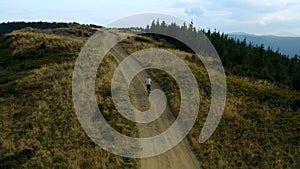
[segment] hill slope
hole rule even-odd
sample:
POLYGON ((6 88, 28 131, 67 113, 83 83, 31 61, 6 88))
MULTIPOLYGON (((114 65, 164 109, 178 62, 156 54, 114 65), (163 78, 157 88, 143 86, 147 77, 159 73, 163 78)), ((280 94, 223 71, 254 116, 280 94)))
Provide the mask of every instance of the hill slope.
MULTIPOLYGON (((124 45, 124 49, 132 49, 130 44, 135 44, 133 49, 142 49, 152 47, 158 47, 164 45, 169 47, 167 50, 177 55, 191 67, 198 82, 201 98, 201 106, 196 123, 190 133, 188 137, 193 149, 203 168, 248 168, 268 168, 273 167, 284 168, 289 167, 293 168, 299 166, 299 156, 297 152, 299 152, 299 133, 300 111, 299 106, 300 96, 298 92, 290 90, 282 89, 276 85, 265 80, 257 80, 245 77, 240 77, 229 75, 227 77, 227 99, 224 115, 218 128, 211 138, 204 144, 198 144, 198 138, 210 105, 210 85, 208 76, 204 68, 199 60, 189 53, 172 48, 172 44, 168 44, 163 38, 158 41, 146 39, 145 40, 138 38, 131 38, 124 45)), ((163 90, 167 93, 168 100, 172 111, 175 115, 179 112, 179 92, 174 81, 162 71, 153 70, 149 72, 161 86, 163 90)), ((130 51, 132 54, 135 50, 130 51)))
MULTIPOLYGON (((93 143, 81 128, 73 108, 71 88, 72 73, 76 57, 87 37, 74 34, 72 30, 94 32, 94 28, 84 27, 78 28, 57 28, 49 30, 25 29, 1 36, 0 71, 0 112, 1 119, 0 130, 0 168, 31 168, 36 167, 67 168, 139 168, 141 160, 118 157, 105 151, 93 143)), ((158 39, 147 36, 127 38, 121 45, 128 53, 132 53, 139 49, 155 47, 163 48, 182 58, 191 68, 198 82, 201 98, 201 106, 196 123, 188 136, 189 143, 192 147, 193 151, 203 168, 299 168, 300 115, 300 93, 295 91, 279 87, 275 84, 267 81, 229 75, 227 77, 228 92, 225 113, 216 131, 210 139, 204 144, 199 144, 197 140, 207 114, 210 103, 210 83, 206 72, 200 61, 195 58, 193 54, 176 49, 175 45, 163 39, 158 39)), ((135 124, 123 118, 115 109, 110 96, 110 81, 113 73, 118 63, 109 53, 101 65, 97 75, 96 90, 98 104, 104 116, 115 129, 130 136, 137 136, 138 132, 135 124)), ((149 72, 167 94, 169 106, 176 117, 179 99, 177 87, 171 77, 157 70, 150 70, 149 72)))

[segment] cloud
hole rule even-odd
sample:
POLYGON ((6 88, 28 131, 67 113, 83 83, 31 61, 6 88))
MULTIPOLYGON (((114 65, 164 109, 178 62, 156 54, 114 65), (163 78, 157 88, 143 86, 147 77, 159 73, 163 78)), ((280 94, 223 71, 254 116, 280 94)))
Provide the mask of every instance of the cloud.
POLYGON ((298 3, 287 3, 278 9, 268 13, 263 14, 258 21, 262 24, 275 23, 294 22, 299 22, 300 16, 299 10, 300 8, 300 2, 298 3))
POLYGON ((194 24, 202 28, 215 28, 225 32, 238 31, 245 31, 257 33, 269 32, 271 29, 275 32, 290 32, 300 34, 300 0, 269 0, 265 1, 257 0, 226 0, 222 1, 216 0, 158 0, 148 1, 144 0, 136 1, 132 0, 124 1, 119 1, 115 0, 105 1, 94 0, 80 1, 74 3, 70 0, 60 0, 46 1, 30 0, 26 1, 18 0, 12 1, 4 1, 0 7, 1 15, 0 21, 25 20, 36 20, 40 19, 49 20, 74 20, 83 23, 87 23, 91 22, 95 23, 106 24, 121 17, 146 12, 160 13, 169 14, 187 20, 193 19, 194 24))
POLYGON ((188 16, 195 17, 195 16, 199 17, 203 15, 204 13, 203 9, 202 9, 199 7, 187 7, 186 9, 185 7, 184 13, 188 15, 188 16))
POLYGON ((236 1, 236 3, 248 5, 245 7, 273 7, 273 8, 275 7, 282 6, 286 4, 293 3, 299 3, 299 0, 275 0, 269 1, 253 0, 245 0, 241 1, 236 1))
POLYGON ((270 1, 252 0, 228 0, 222 1, 212 0, 190 1, 187 2, 174 0, 170 7, 177 10, 181 9, 181 15, 189 19, 193 17, 194 22, 201 24, 197 26, 208 28, 207 27, 219 29, 226 32, 235 31, 243 31, 255 33, 265 33, 285 31, 300 35, 300 29, 296 29, 300 27, 300 0, 274 0, 270 1))

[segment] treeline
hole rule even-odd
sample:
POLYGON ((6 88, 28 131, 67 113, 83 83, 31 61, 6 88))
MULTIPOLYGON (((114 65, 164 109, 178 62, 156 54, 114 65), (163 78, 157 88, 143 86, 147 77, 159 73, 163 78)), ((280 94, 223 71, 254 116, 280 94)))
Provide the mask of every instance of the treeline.
MULTIPOLYGON (((189 24, 184 23, 181 27, 175 23, 167 24, 163 21, 161 22, 157 21, 153 21, 151 25, 146 27, 145 32, 151 32, 155 31, 162 32, 171 32, 173 37, 180 37, 184 36, 184 38, 197 40, 204 33, 213 44, 221 59, 227 73, 240 76, 247 76, 260 79, 266 79, 273 82, 277 82, 285 86, 296 90, 300 90, 300 57, 296 55, 294 57, 290 58, 276 51, 274 51, 269 47, 266 51, 263 44, 259 45, 249 44, 246 43, 246 39, 242 40, 232 38, 225 34, 220 32, 202 29, 198 30, 194 27, 192 22, 189 24)), ((191 50, 185 45, 178 41, 173 39, 171 43, 175 44, 176 48, 190 52, 191 50)), ((155 35, 154 38, 163 38, 168 41, 172 39, 161 35, 155 35)))
MULTIPOLYGON (((41 22, 13 22, 1 23, 0 26, 0 35, 1 35, 12 32, 12 31, 17 30, 19 30, 28 27, 42 29, 60 28, 66 28, 68 27, 81 25, 81 24, 74 22, 70 23, 56 22, 43 22, 39 21, 41 22)), ((95 24, 90 24, 88 25, 82 25, 84 26, 88 26, 98 28, 102 28, 102 26, 94 25, 95 24)))

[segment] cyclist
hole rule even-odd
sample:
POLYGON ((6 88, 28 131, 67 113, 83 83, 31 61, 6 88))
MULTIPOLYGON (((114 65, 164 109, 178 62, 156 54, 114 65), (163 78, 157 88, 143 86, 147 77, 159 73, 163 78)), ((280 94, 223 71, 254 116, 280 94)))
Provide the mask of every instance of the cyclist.
POLYGON ((145 81, 146 87, 148 94, 150 93, 151 89, 151 83, 152 81, 150 77, 148 75, 145 81))

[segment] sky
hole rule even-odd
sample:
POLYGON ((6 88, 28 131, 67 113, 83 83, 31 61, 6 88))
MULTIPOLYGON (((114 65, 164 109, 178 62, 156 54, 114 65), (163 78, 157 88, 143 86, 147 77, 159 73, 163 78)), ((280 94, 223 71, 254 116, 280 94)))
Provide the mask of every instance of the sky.
POLYGON ((15 21, 37 21, 76 22, 84 24, 95 24, 105 26, 114 21, 127 16, 145 13, 158 13, 172 15, 188 22, 193 21, 194 25, 200 28, 215 30, 227 33, 238 32, 242 32, 260 35, 300 36, 300 0, 222 0, 151 0, 108 0, 104 1, 100 0, 86 0, 82 1, 68 0, 54 0, 50 1, 32 0, 10 0, 8 1, 2 1, 0 5, 0 22, 15 21))

